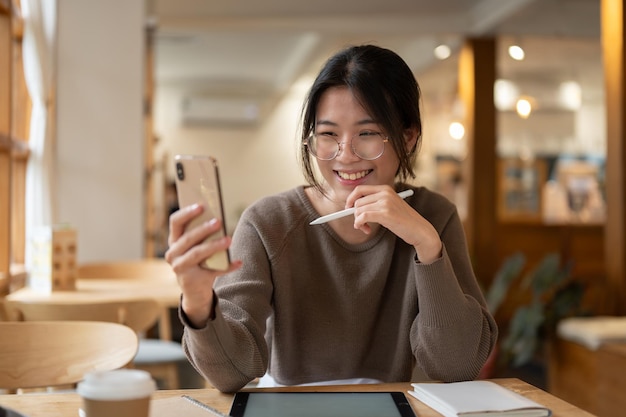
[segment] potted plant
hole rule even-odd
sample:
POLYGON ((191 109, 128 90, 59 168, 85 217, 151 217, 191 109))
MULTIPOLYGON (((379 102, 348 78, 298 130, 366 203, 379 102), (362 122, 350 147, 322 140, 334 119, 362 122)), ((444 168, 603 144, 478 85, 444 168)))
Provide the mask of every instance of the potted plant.
MULTIPOLYGON (((500 330, 500 341, 491 360, 495 362, 496 356, 500 364, 513 367, 521 367, 536 359, 538 355, 543 353, 544 347, 556 330, 557 322, 566 317, 580 315, 584 313, 580 306, 584 289, 581 283, 571 279, 571 261, 562 265, 559 254, 548 254, 533 268, 528 271, 522 278, 518 279, 527 261, 522 253, 516 253, 505 260, 485 295, 489 309, 494 315, 512 291, 530 291, 530 301, 516 308, 506 330, 500 330)), ((482 376, 488 376, 486 369, 482 376)))
MULTIPOLYGON (((522 270, 525 263, 525 257, 520 253, 517 253, 507 258, 497 272, 488 291, 484 291, 488 309, 495 318, 496 313, 508 294, 511 283, 518 277, 522 270)), ((483 367, 478 377, 480 379, 487 379, 492 377, 495 373, 498 362, 500 347, 500 342, 498 342, 483 367)), ((503 333, 500 329, 500 335, 503 333)))

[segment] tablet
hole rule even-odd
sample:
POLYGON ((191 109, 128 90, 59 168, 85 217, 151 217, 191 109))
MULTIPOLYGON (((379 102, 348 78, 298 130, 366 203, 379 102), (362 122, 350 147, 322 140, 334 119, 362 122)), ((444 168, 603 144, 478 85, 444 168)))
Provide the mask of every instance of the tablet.
POLYGON ((400 392, 236 392, 230 411, 230 416, 235 417, 416 417, 404 393, 400 392))

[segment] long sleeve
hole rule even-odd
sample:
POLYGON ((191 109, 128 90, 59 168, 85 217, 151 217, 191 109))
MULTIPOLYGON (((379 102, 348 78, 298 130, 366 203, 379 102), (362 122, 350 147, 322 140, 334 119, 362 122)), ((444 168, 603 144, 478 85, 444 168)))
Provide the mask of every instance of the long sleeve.
POLYGON ((406 200, 435 226, 442 237, 444 249, 441 259, 429 265, 416 262, 414 249, 383 227, 365 243, 355 245, 346 243, 328 225, 308 226, 318 215, 307 198, 303 188, 299 188, 260 200, 244 212, 233 237, 231 256, 244 262, 241 269, 218 278, 214 286, 217 299, 215 319, 199 330, 186 326, 183 342, 190 361, 214 386, 223 391, 234 391, 267 372, 279 383, 288 385, 355 378, 366 378, 389 382, 409 380, 415 362, 433 379, 452 380, 472 379, 485 361, 497 335, 496 326, 488 312, 470 264, 462 228, 454 206, 442 197, 423 188, 417 188, 415 195, 406 200))
POLYGON ((418 364, 430 378, 447 382, 475 379, 496 342, 498 333, 496 322, 487 309, 484 298, 473 271, 467 248, 465 236, 461 221, 455 208, 443 203, 435 205, 431 204, 418 208, 438 230, 444 245, 441 259, 429 265, 417 264, 415 281, 419 303, 419 313, 411 328, 411 343, 418 364), (436 213, 433 207, 438 207, 436 213))

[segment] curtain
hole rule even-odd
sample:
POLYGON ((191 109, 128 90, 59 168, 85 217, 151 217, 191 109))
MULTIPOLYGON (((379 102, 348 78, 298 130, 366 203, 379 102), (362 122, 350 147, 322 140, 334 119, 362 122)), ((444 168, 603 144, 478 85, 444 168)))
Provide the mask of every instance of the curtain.
POLYGON ((42 226, 48 226, 54 223, 55 196, 54 183, 54 148, 51 118, 48 109, 52 98, 54 78, 54 64, 56 36, 56 20, 57 0, 21 0, 24 27, 22 51, 26 85, 32 101, 29 141, 30 154, 27 167, 26 180, 25 222, 27 243, 26 248, 26 265, 30 267, 31 257, 30 242, 35 231, 42 226))

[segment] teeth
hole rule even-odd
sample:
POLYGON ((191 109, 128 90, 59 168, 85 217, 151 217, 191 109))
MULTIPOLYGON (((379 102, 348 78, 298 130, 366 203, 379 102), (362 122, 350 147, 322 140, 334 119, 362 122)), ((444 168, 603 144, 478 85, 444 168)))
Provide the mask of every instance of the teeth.
POLYGON ((363 171, 355 173, 350 173, 350 174, 342 172, 338 172, 338 174, 342 179, 351 180, 356 180, 362 178, 366 175, 367 175, 368 171, 363 171))

